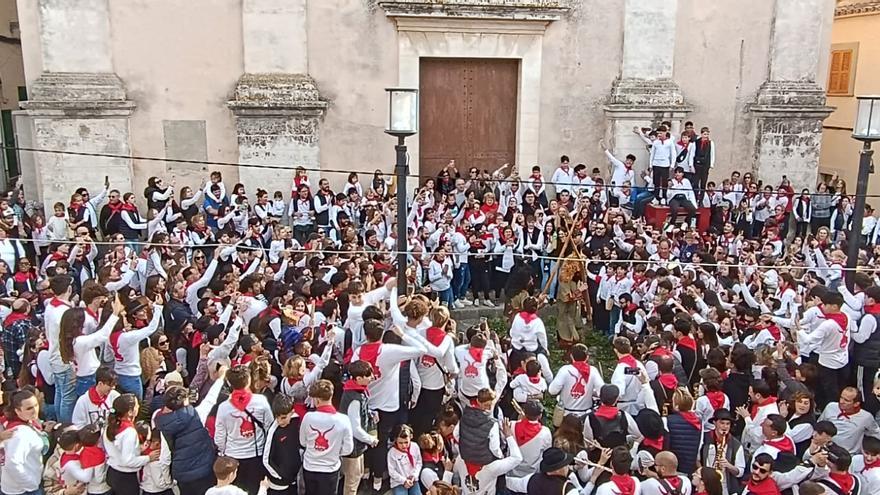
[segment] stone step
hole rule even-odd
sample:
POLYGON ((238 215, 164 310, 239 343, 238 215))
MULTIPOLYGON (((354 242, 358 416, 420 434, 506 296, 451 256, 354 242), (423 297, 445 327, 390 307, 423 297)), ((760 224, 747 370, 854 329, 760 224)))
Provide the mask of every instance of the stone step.
POLYGON ((482 317, 484 317, 490 320, 494 318, 499 318, 503 317, 503 305, 498 305, 495 307, 476 306, 478 307, 470 306, 459 309, 454 309, 450 311, 451 316, 459 325, 466 324, 468 325, 477 323, 482 317))

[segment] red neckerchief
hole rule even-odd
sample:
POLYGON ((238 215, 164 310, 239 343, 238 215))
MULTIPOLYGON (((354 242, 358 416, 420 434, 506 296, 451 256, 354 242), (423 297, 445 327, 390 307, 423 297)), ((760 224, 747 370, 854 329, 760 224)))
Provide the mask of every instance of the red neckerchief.
POLYGON ((482 360, 485 348, 473 347, 472 346, 468 348, 468 352, 474 361, 474 364, 482 362, 482 360))
POLYGON ((109 340, 111 347, 112 352, 113 350, 115 360, 118 362, 123 362, 123 357, 120 352, 119 347, 119 339, 124 332, 124 330, 119 331, 115 331, 110 334, 109 340))
POLYGON ((352 391, 364 393, 365 395, 369 396, 369 391, 367 386, 359 385, 355 379, 348 379, 343 385, 343 391, 352 391))
MULTIPOLYGON (((426 329, 426 340, 434 346, 440 346, 447 334, 444 330, 438 327, 433 326, 426 329)), ((424 366, 428 367, 436 363, 436 359, 432 356, 426 355, 422 355, 421 361, 424 366)))
POLYGON ((848 343, 848 339, 846 332, 848 325, 848 318, 845 313, 841 312, 840 313, 828 314, 823 311, 822 314, 825 319, 831 320, 835 322, 839 328, 838 331, 841 335, 840 348, 843 349, 847 347, 848 343))
POLYGON ((572 361, 572 366, 579 372, 581 379, 584 383, 588 383, 591 371, 591 367, 587 360, 583 361, 572 361))
POLYGON ((541 378, 540 374, 535 376, 529 376, 528 378, 530 383, 537 384, 540 382, 541 378))
POLYGON ((854 477, 850 474, 845 472, 841 473, 830 472, 829 476, 840 488, 844 493, 848 494, 852 493, 853 488, 855 483, 854 477))
POLYGON ((119 424, 119 429, 117 433, 117 436, 129 428, 134 428, 134 426, 132 422, 128 420, 121 420, 119 424))
POLYGON ((54 298, 50 299, 49 304, 53 307, 67 306, 68 308, 72 307, 70 303, 62 300, 56 297, 52 297, 54 298))
POLYGON ((122 203, 121 208, 120 206, 119 210, 122 211, 136 212, 137 210, 136 206, 132 204, 126 203, 122 203))
POLYGON ((646 437, 642 439, 641 445, 647 447, 654 449, 658 451, 662 451, 664 446, 664 436, 662 435, 657 438, 652 439, 646 437))
POLYGON ((752 404, 750 414, 751 418, 754 419, 756 415, 759 408, 777 402, 777 397, 771 396, 767 398, 763 401, 764 402, 752 404))
POLYGON ((230 394, 229 401, 232 406, 239 411, 244 412, 246 408, 249 404, 252 398, 253 394, 249 390, 245 389, 241 389, 239 390, 235 390, 230 394))
POLYGON ((865 304, 864 307, 865 312, 869 314, 875 315, 880 314, 880 303, 877 303, 873 304, 865 304))
POLYGON ((64 452, 60 457, 60 468, 63 469, 68 462, 75 461, 80 461, 80 455, 73 453, 73 454, 64 452))
POLYGON ((652 352, 651 357, 656 357, 673 356, 673 353, 668 349, 664 347, 658 347, 652 352))
POLYGON ((723 407, 726 398, 725 394, 721 391, 706 391, 705 395, 709 401, 713 409, 716 410, 723 407))
POLYGON ((528 325, 529 324, 533 321, 538 318, 538 315, 534 313, 530 313, 525 311, 523 311, 519 313, 520 318, 528 325))
POLYGON ((696 415, 693 411, 682 411, 677 413, 688 423, 696 429, 702 431, 702 424, 700 419, 696 415))
POLYGON ((518 421, 514 427, 515 439, 518 446, 522 446, 531 440, 541 432, 543 426, 540 421, 533 421, 524 419, 519 421, 518 421))
POLYGON ((106 459, 106 453, 101 447, 95 446, 84 446, 80 453, 81 468, 86 469, 98 466, 105 463, 106 459))
POLYGON ((681 491, 682 480, 678 475, 675 475, 663 478, 659 478, 665 481, 675 491, 680 493, 681 491))
POLYGON ((677 346, 684 347, 696 351, 697 346, 695 341, 690 335, 686 335, 680 338, 679 338, 677 342, 677 346))
POLYGON ((633 495, 635 491, 635 481, 631 476, 627 475, 623 475, 613 474, 610 479, 618 488, 619 492, 611 491, 617 495, 633 495))
POLYGON ((87 394, 90 401, 94 406, 101 407, 108 409, 107 400, 108 396, 101 396, 94 386, 88 389, 87 394))
POLYGON ((95 312, 90 308, 88 306, 84 307, 85 312, 95 320, 100 322, 99 314, 95 312))
POLYGON ((780 495, 780 491, 775 481, 770 476, 759 482, 754 482, 750 475, 749 477, 746 486, 750 494, 761 495, 780 495))
POLYGON ((320 406, 316 407, 315 411, 318 412, 326 413, 330 414, 334 414, 338 411, 331 405, 322 405, 324 406, 320 406))
POLYGON ((24 272, 19 271, 14 274, 13 279, 15 282, 22 283, 32 282, 37 278, 32 272, 28 271, 24 272))
POLYGON ((855 406, 855 410, 851 413, 846 413, 841 410, 841 411, 838 415, 838 419, 843 418, 848 419, 857 414, 861 411, 861 407, 859 406, 855 406))
POLYGON ((372 366, 374 375, 378 378, 381 377, 381 373, 377 363, 378 358, 381 352, 382 342, 369 342, 361 345, 359 352, 359 359, 366 361, 372 366))
POLYGON ((866 462, 865 461, 863 469, 862 468, 861 473, 863 473, 868 470, 873 468, 880 467, 880 458, 878 458, 871 462, 870 463, 866 462))
POLYGON ((657 378, 658 381, 664 388, 672 390, 677 389, 678 385, 678 380, 676 376, 672 373, 662 373, 657 378))
POLYGON ((595 415, 600 418, 608 420, 614 419, 618 416, 619 410, 616 406, 611 406, 602 404, 595 410, 595 415))
POLYGON ((786 435, 784 435, 778 439, 772 440, 765 440, 763 444, 772 447, 782 452, 787 452, 793 454, 795 453, 795 447, 794 443, 791 438, 786 435))
POLYGON ((634 368, 638 367, 638 363, 632 355, 627 354, 620 357, 619 358, 618 362, 627 366, 627 367, 634 368))
POLYGON ((3 326, 8 329, 10 326, 19 321, 28 319, 28 314, 15 311, 10 313, 3 322, 3 326))
POLYGON ((431 453, 427 451, 422 451, 421 456, 424 463, 437 463, 441 461, 441 453, 431 453))
POLYGON ((411 452, 411 447, 405 450, 404 450, 399 447, 398 446, 396 442, 393 444, 393 448, 398 451, 406 454, 411 467, 415 468, 415 461, 414 457, 411 452))

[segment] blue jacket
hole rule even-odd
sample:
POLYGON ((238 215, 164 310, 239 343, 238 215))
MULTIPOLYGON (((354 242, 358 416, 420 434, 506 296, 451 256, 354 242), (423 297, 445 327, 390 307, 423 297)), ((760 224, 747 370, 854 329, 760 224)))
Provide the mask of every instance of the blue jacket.
POLYGON ((190 405, 166 414, 161 414, 156 417, 156 425, 165 438, 171 449, 171 470, 172 478, 179 482, 193 482, 213 475, 213 465, 215 458, 215 447, 208 431, 200 419, 195 409, 190 405))
POLYGON ((667 445, 667 449, 676 455, 678 462, 678 471, 689 476, 694 472, 697 465, 700 445, 702 436, 701 425, 695 427, 676 413, 671 413, 667 418, 667 429, 669 433, 667 445))

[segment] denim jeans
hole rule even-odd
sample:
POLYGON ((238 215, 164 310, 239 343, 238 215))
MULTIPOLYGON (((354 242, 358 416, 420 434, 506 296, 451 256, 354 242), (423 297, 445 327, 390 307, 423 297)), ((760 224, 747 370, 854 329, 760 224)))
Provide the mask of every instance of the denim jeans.
POLYGON ((447 289, 442 291, 437 291, 440 304, 445 302, 449 309, 453 309, 453 292, 451 287, 447 289))
POLYGON ((392 488, 392 495, 422 495, 420 487, 417 481, 413 486, 408 489, 401 485, 396 486, 392 488))
POLYGON ((459 267, 454 269, 452 285, 453 295, 453 300, 459 300, 465 297, 465 295, 470 284, 470 271, 468 263, 462 263, 459 267))
POLYGON ((143 385, 140 376, 132 376, 118 375, 117 384, 118 382, 118 390, 122 393, 133 393, 139 400, 143 400, 143 385))
MULTIPOLYGON (((545 268, 543 273, 542 284, 542 288, 545 287, 549 279, 553 274, 556 268, 557 261, 551 260, 544 260, 545 268)), ((548 297, 555 299, 558 286, 559 277, 557 273, 547 292, 548 297)))
POLYGON ((44 492, 42 488, 38 488, 37 490, 33 491, 29 491, 21 493, 20 495, 44 495, 45 492, 44 492))
POLYGON ((75 387, 75 374, 73 368, 71 367, 60 373, 53 373, 55 384, 55 398, 54 402, 56 409, 58 421, 62 423, 70 423, 72 419, 72 414, 77 398, 75 387))
POLYGON ((93 374, 86 376, 76 377, 75 393, 77 397, 81 396, 87 393, 90 388, 96 385, 96 380, 94 372, 93 374))

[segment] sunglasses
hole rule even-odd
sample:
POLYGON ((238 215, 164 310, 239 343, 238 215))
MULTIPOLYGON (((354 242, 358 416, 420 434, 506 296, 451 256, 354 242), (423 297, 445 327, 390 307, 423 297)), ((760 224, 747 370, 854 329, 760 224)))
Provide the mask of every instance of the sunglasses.
POLYGON ((196 256, 192 259, 197 260, 204 260, 205 258, 205 256, 196 256))
POLYGON ((760 467, 758 464, 754 463, 752 465, 752 471, 754 471, 762 474, 766 474, 770 472, 770 470, 769 469, 760 467))
POLYGON ((167 340, 163 340, 158 342, 158 345, 168 345, 169 343, 167 340))

